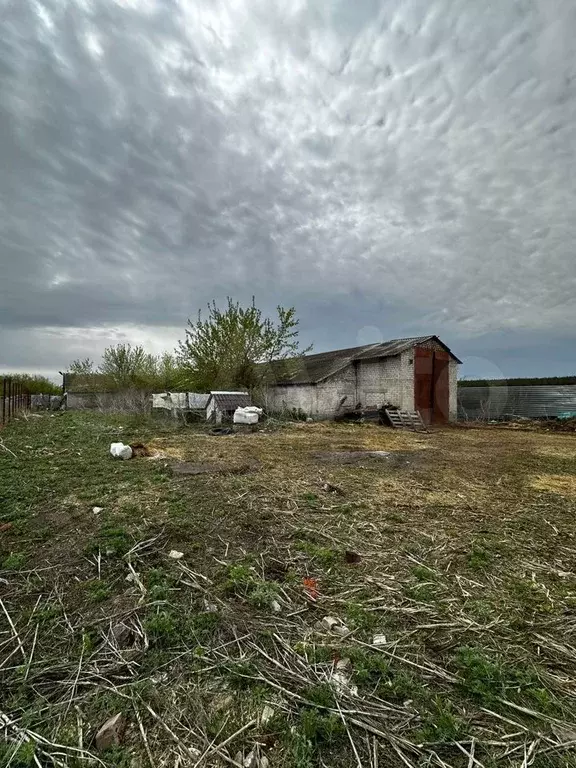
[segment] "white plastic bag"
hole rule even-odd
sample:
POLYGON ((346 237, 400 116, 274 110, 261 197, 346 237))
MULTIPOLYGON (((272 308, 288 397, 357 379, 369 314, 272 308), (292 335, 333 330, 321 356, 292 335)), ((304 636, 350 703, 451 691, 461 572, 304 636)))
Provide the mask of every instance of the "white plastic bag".
POLYGON ((262 413, 262 409, 253 406, 249 406, 244 408, 240 407, 237 408, 234 414, 233 421, 234 424, 253 424, 258 423, 259 417, 262 413))
POLYGON ((132 448, 128 445, 126 445, 121 442, 112 443, 110 447, 110 453, 114 458, 118 458, 126 460, 132 458, 132 448))

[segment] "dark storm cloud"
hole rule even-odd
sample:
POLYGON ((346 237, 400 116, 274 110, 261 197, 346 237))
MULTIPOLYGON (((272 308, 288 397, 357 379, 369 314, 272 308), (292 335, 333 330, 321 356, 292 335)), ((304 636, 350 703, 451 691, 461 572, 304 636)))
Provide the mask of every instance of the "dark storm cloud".
POLYGON ((494 7, 469 0, 431 0, 335 2, 247 0, 0 0, 0 367, 65 365, 71 356, 98 351, 109 342, 126 337, 168 346, 187 317, 212 297, 257 295, 260 304, 295 303, 317 348, 348 343, 373 333, 388 336, 434 329, 473 353, 479 343, 466 340, 487 333, 484 349, 496 349, 498 333, 538 333, 558 340, 576 325, 576 217, 576 8, 571 0, 514 1, 494 7))

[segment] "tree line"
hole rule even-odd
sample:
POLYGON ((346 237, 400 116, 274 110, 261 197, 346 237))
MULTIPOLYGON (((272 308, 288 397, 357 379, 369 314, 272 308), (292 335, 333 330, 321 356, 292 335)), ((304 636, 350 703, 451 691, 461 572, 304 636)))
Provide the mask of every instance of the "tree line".
POLYGON ((61 393, 61 388, 47 377, 40 375, 16 373, 15 374, 8 373, 4 374, 0 374, 0 398, 2 393, 1 384, 1 379, 12 379, 13 382, 17 382, 22 384, 25 391, 30 394, 52 394, 56 395, 61 393))
POLYGON ((459 380, 458 385, 462 387, 508 386, 533 386, 556 385, 576 385, 576 376, 566 376, 562 377, 547 377, 525 378, 495 379, 459 380))
POLYGON ((74 374, 73 385, 75 391, 110 391, 132 389, 143 389, 151 391, 189 391, 206 392, 211 390, 240 389, 256 393, 274 379, 274 366, 283 365, 283 375, 293 366, 297 366, 302 355, 310 351, 311 347, 300 349, 298 321, 294 307, 276 307, 276 318, 265 317, 252 298, 251 304, 244 306, 228 297, 225 309, 220 309, 214 301, 208 305, 206 316, 199 312, 195 320, 189 319, 183 340, 179 341, 176 350, 159 355, 150 354, 140 345, 122 343, 105 348, 101 361, 97 363, 89 358, 73 360, 68 369, 69 374, 74 374))

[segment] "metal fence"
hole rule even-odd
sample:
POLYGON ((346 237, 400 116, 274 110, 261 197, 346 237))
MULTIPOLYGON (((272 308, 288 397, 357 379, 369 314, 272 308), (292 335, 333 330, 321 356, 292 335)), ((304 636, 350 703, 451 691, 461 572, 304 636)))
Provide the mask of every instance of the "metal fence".
POLYGON ((576 385, 544 385, 542 386, 494 386, 472 387, 459 386, 458 391, 458 413, 460 419, 504 420, 515 417, 536 418, 566 418, 576 411, 576 385))
POLYGON ((1 379, 0 399, 0 425, 5 425, 14 417, 19 413, 30 409, 31 398, 30 395, 26 390, 22 382, 10 377, 5 377, 1 379))

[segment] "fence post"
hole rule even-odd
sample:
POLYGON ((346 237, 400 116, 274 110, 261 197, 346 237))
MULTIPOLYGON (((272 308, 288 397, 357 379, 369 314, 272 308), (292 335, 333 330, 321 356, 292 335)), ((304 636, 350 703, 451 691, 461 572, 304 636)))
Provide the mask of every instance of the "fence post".
POLYGON ((6 407, 6 378, 4 377, 2 381, 2 424, 5 425, 6 407))

